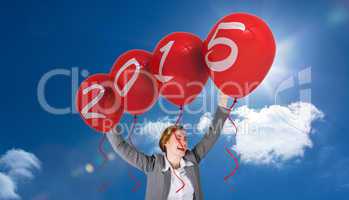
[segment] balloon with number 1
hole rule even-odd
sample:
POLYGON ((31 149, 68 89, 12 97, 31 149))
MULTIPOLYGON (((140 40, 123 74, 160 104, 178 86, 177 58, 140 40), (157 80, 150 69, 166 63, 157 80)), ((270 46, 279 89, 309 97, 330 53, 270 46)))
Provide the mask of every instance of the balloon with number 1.
POLYGON ((203 43, 199 37, 193 34, 184 32, 176 32, 168 35, 161 39, 154 50, 152 59, 150 63, 150 70, 156 77, 160 85, 161 95, 169 101, 178 106, 183 106, 192 102, 202 90, 208 78, 208 71, 202 58, 202 47, 203 43))

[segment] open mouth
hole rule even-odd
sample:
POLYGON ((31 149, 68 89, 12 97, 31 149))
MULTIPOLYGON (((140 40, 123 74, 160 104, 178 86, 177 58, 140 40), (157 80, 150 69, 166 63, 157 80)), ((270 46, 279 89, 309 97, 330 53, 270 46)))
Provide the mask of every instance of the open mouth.
POLYGON ((185 152, 186 149, 181 147, 177 147, 177 149, 183 152, 185 152))

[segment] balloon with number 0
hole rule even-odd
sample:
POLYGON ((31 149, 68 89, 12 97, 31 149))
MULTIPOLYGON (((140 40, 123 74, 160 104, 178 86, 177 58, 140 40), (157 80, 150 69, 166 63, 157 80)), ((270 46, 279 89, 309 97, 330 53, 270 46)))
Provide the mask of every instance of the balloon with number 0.
POLYGON ((119 121, 123 113, 123 108, 121 98, 119 94, 115 91, 113 83, 113 79, 107 74, 96 74, 89 77, 81 83, 76 96, 76 107, 84 121, 88 125, 92 128, 100 132, 105 133, 111 130, 119 121))
POLYGON ((177 32, 170 34, 160 40, 153 52, 153 57, 150 64, 150 70, 155 76, 161 86, 160 90, 161 95, 175 105, 182 106, 193 101, 202 90, 208 78, 208 71, 204 64, 202 52, 202 46, 203 44, 200 38, 193 34, 182 32, 177 32))
POLYGON ((273 35, 267 24, 261 19, 253 15, 240 13, 225 16, 219 20, 209 33, 207 38, 204 43, 203 52, 206 65, 210 71, 210 76, 218 88, 224 93, 232 97, 240 98, 246 96, 256 88, 263 80, 271 67, 275 54, 275 43, 273 35))
POLYGON ((114 63, 112 68, 110 74, 114 79, 114 85, 116 90, 121 97, 123 97, 123 102, 125 111, 131 114, 135 115, 139 115, 149 110, 155 103, 158 97, 159 93, 159 87, 157 82, 155 78, 147 69, 149 63, 152 57, 152 53, 142 50, 130 50, 121 55, 117 59, 114 63))

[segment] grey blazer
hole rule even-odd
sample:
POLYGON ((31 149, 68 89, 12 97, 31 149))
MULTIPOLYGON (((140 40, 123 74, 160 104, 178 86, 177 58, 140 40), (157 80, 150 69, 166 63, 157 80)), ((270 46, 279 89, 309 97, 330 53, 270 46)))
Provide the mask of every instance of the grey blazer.
MULTIPOLYGON (((107 137, 115 152, 119 154, 127 162, 145 173, 147 177, 146 200, 166 200, 169 192, 171 181, 171 174, 170 170, 164 171, 162 170, 165 166, 164 154, 155 154, 150 156, 138 151, 131 145, 124 140, 118 128, 116 128, 107 134, 107 137)), ((183 159, 191 161, 194 165, 185 167, 186 172, 194 188, 194 200, 203 200, 203 193, 201 189, 200 180, 199 163, 207 154, 217 140, 226 119, 229 113, 225 108, 218 106, 211 124, 208 130, 198 144, 191 150, 188 149, 183 159)))

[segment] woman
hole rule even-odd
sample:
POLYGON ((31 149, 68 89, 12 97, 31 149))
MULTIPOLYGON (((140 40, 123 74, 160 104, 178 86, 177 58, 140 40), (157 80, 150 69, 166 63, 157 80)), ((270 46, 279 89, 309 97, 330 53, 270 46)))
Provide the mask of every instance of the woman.
POLYGON ((228 115, 229 111, 225 108, 227 103, 227 97, 221 93, 215 115, 208 130, 201 141, 190 151, 187 147, 186 133, 182 126, 174 125, 169 127, 164 130, 161 136, 159 145, 164 154, 156 154, 149 156, 140 152, 124 140, 118 126, 107 134, 108 139, 112 146, 115 152, 119 154, 122 158, 132 165, 145 173, 147 177, 146 200, 172 200, 176 199, 191 200, 199 200, 203 199, 203 194, 200 183, 199 163, 207 154, 219 137, 221 130, 228 115))

